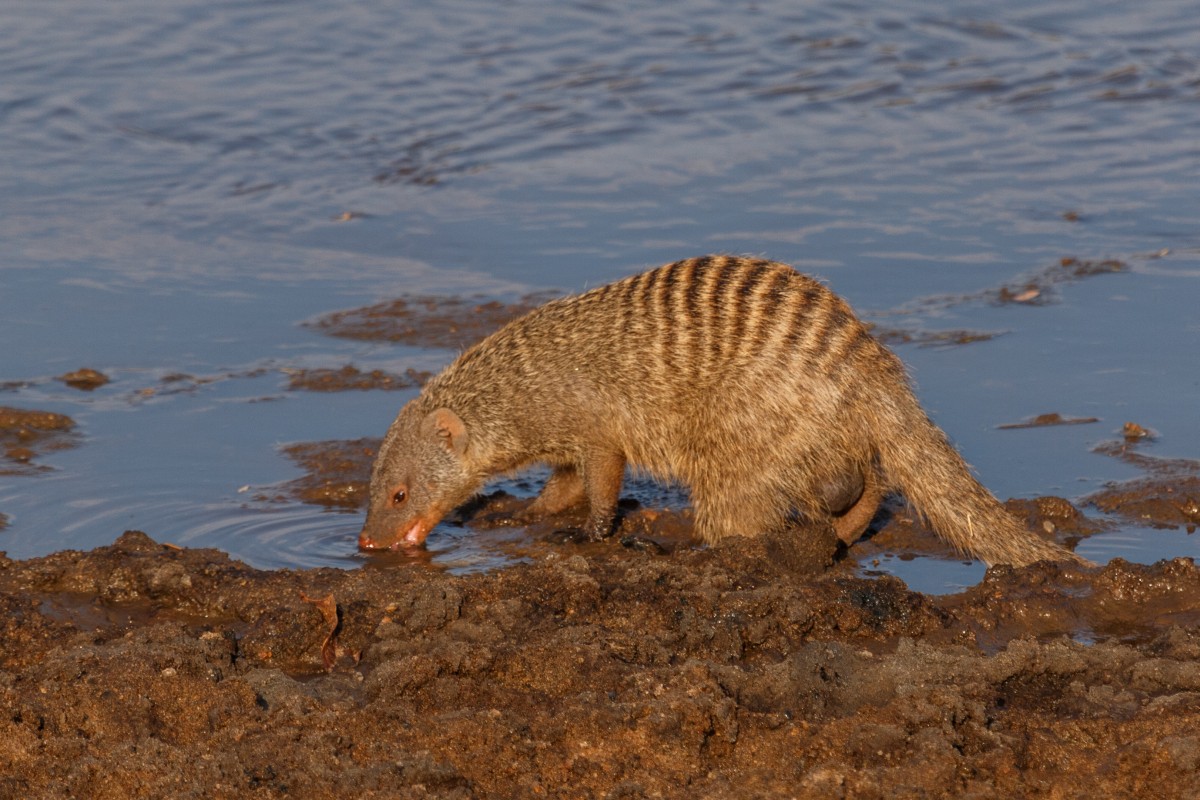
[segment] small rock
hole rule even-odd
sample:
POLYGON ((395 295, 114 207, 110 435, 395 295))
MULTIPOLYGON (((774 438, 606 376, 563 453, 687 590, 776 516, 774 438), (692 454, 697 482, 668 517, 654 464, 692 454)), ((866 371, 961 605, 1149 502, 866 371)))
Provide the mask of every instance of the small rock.
POLYGON ((108 383, 110 379, 102 373, 96 370, 88 368, 83 368, 78 370, 61 375, 56 378, 70 387, 84 391, 91 391, 108 383))

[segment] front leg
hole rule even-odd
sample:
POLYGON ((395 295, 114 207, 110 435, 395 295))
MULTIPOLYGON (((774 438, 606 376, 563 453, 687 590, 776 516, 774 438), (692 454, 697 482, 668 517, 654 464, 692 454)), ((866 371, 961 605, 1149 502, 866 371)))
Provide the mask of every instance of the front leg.
POLYGON ((582 477, 577 467, 573 465, 556 466, 537 497, 526 510, 526 515, 531 518, 556 514, 583 502, 586 496, 582 477))
POLYGON ((599 541, 611 535, 626 462, 623 454, 617 451, 596 449, 585 454, 582 466, 583 487, 589 504, 589 512, 584 531, 589 540, 599 541))

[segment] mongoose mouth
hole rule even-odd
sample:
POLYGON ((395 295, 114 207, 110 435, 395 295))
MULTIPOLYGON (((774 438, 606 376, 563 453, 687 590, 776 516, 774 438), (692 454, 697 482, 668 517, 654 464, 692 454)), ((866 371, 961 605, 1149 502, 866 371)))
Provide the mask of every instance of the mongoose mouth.
POLYGON ((424 520, 417 519, 411 526, 403 536, 390 547, 394 550, 404 546, 414 547, 422 545, 429 533, 432 526, 426 524, 424 520))
POLYGON ((433 526, 423 520, 417 520, 411 524, 407 530, 397 529, 394 541, 391 536, 385 536, 382 541, 370 535, 365 530, 359 537, 358 544, 360 549, 367 550, 388 550, 395 551, 404 548, 413 548, 422 546, 433 526), (392 540, 389 544, 387 540, 392 540))

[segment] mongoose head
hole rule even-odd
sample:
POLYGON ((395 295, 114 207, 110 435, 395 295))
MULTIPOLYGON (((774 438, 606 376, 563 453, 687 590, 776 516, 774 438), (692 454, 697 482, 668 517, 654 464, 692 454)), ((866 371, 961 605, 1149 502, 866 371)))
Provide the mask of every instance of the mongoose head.
POLYGON ((466 458, 469 436, 465 425, 458 415, 446 407, 425 413, 414 403, 410 403, 400 413, 389 429, 375 461, 370 484, 370 501, 366 521, 359 537, 359 547, 363 549, 392 549, 421 546, 432 529, 447 513, 467 499, 477 488, 466 466, 466 458))

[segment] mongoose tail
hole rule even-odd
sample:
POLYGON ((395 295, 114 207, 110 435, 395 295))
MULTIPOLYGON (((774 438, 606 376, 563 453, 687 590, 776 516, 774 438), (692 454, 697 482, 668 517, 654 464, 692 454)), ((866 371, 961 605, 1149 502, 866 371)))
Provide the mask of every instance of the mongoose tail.
POLYGON ((1036 535, 1004 508, 994 496, 975 479, 969 466, 920 407, 907 389, 879 408, 881 430, 878 442, 881 467, 891 488, 900 491, 918 514, 926 519, 936 534, 959 552, 985 561, 988 565, 1003 564, 1021 566, 1043 560, 1064 561, 1091 566, 1089 561, 1061 546, 1036 535))

